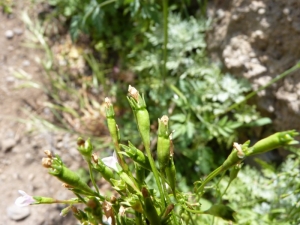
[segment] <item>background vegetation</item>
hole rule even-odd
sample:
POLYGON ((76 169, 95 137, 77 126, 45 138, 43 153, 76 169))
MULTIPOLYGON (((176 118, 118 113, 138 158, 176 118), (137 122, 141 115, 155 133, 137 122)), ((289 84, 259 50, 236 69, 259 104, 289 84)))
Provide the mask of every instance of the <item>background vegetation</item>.
MULTIPOLYGON (((230 106, 243 100, 248 93, 252 91, 249 83, 245 80, 236 78, 222 71, 222 66, 211 63, 206 52, 205 32, 211 24, 206 15, 206 1, 197 0, 172 1, 112 0, 103 1, 97 0, 49 0, 43 2, 46 6, 36 21, 24 14, 23 18, 31 32, 31 39, 28 44, 42 46, 46 53, 42 63, 48 85, 35 83, 22 73, 17 74, 27 80, 25 85, 43 89, 50 99, 44 103, 52 112, 52 118, 32 117, 32 121, 42 122, 49 129, 64 129, 71 132, 94 137, 102 146, 106 145, 107 133, 105 129, 103 107, 104 97, 112 95, 118 116, 124 118, 118 122, 122 129, 122 140, 139 136, 128 121, 130 117, 124 106, 128 104, 124 95, 119 95, 125 91, 129 84, 133 84, 145 94, 154 131, 157 127, 157 119, 166 114, 170 116, 172 126, 175 151, 175 161, 181 188, 188 190, 193 186, 187 181, 206 175, 222 162, 232 149, 232 142, 245 142, 245 136, 250 136, 248 132, 256 126, 262 126, 270 123, 269 118, 262 118, 253 105, 243 103, 227 113, 230 106)), ((296 217, 298 209, 294 207, 299 199, 299 170, 299 154, 292 154, 280 167, 260 161, 261 171, 247 165, 224 197, 243 218, 239 218, 239 224, 282 224, 298 222, 296 217)), ((207 204, 218 201, 207 193, 207 204)), ((219 185, 223 190, 229 179, 225 177, 219 185)), ((211 218, 202 217, 204 222, 211 222, 211 218)))

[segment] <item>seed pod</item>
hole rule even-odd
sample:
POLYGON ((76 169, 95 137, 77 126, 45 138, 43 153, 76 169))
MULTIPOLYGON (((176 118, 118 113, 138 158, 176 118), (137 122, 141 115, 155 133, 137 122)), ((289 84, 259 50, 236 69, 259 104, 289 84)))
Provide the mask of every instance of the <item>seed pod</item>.
POLYGON ((140 188, 143 183, 145 179, 145 169, 139 165, 140 164, 135 163, 136 179, 138 182, 140 188))
POLYGON ((150 171, 151 171, 151 168, 150 163, 148 158, 142 151, 138 149, 133 145, 129 142, 129 147, 125 145, 120 145, 125 151, 128 156, 135 162, 137 163, 144 168, 150 171))
POLYGON ((105 106, 106 111, 106 115, 108 128, 114 144, 118 161, 122 168, 126 171, 128 170, 128 167, 124 161, 122 155, 120 155, 119 150, 120 152, 119 144, 120 138, 120 134, 118 126, 116 123, 115 118, 115 113, 113 107, 109 98, 105 98, 105 100, 106 108, 105 106))
POLYGON ((225 171, 229 169, 233 166, 240 163, 242 160, 238 155, 238 151, 237 149, 233 149, 231 153, 227 158, 222 165, 222 170, 220 171, 225 171))
POLYGON ((168 164, 170 160, 170 155, 171 141, 169 137, 170 133, 169 134, 168 122, 169 118, 166 116, 162 116, 162 118, 160 119, 158 119, 158 132, 157 151, 157 157, 160 167, 160 168, 163 172, 164 169, 168 164))
POLYGON ((142 194, 144 198, 144 212, 151 225, 161 225, 161 221, 159 216, 155 208, 152 200, 150 195, 149 194, 148 190, 144 187, 142 189, 142 194))
POLYGON ((147 146, 146 148, 150 146, 150 119, 149 114, 146 108, 146 104, 143 96, 141 96, 137 90, 133 87, 129 86, 128 92, 128 96, 127 98, 136 118, 138 128, 143 141, 144 145, 147 146))
POLYGON ((246 154, 248 156, 254 155, 256 154, 260 154, 274 149, 285 145, 291 145, 300 143, 293 138, 298 135, 300 134, 294 130, 290 130, 288 131, 278 132, 257 142, 255 145, 250 148, 246 154))
POLYGON ((150 146, 150 120, 148 111, 147 111, 145 107, 144 109, 140 109, 136 111, 136 118, 138 126, 139 131, 141 135, 143 142, 145 146, 150 146))
POLYGON ((107 166, 103 163, 101 159, 98 159, 98 163, 97 164, 93 164, 93 168, 99 172, 103 177, 105 180, 111 183, 111 178, 114 178, 114 174, 112 170, 107 166))
POLYGON ((243 164, 243 163, 239 164, 238 164, 234 166, 233 166, 230 172, 230 181, 228 182, 231 182, 237 177, 238 173, 240 170, 243 164))
POLYGON ((67 184, 73 187, 81 190, 91 195, 98 195, 82 180, 81 180, 80 176, 76 173, 67 168, 62 162, 60 158, 57 155, 54 159, 53 157, 52 166, 53 167, 48 170, 48 172, 52 175, 56 176, 58 179, 67 184))
POLYGON ((176 169, 173 159, 173 157, 171 157, 168 164, 165 168, 166 177, 169 183, 171 189, 175 198, 176 198, 176 189, 175 191, 176 185, 176 169))
POLYGON ((169 163, 170 159, 170 139, 168 138, 158 137, 157 146, 157 159, 159 163, 161 171, 162 169, 162 172, 169 163))

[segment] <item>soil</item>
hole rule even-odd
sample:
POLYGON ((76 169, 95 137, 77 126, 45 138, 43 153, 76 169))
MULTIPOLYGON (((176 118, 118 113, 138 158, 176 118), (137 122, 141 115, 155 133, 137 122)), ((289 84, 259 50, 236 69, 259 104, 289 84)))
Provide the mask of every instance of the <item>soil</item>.
POLYGON ((17 88, 25 82, 15 76, 16 72, 24 71, 32 81, 41 81, 42 77, 40 66, 35 60, 43 55, 36 49, 31 49, 23 46, 26 39, 26 29, 20 17, 22 12, 29 6, 29 1, 18 0, 14 1, 13 13, 9 15, 0 11, 0 121, 0 192, 2 195, 2 199, 0 203, 0 214, 1 216, 0 225, 19 225, 32 224, 36 225, 41 224, 45 225, 56 224, 77 224, 70 212, 66 217, 59 216, 61 210, 64 205, 48 205, 30 206, 24 211, 14 208, 14 202, 19 195, 17 190, 22 190, 30 195, 47 196, 59 199, 65 199, 75 197, 61 186, 61 182, 48 174, 46 169, 42 167, 41 160, 44 155, 43 150, 48 149, 55 153, 59 153, 67 164, 73 168, 78 168, 79 164, 82 160, 73 143, 76 143, 73 137, 68 134, 60 133, 52 133, 48 131, 40 132, 28 132, 34 127, 27 123, 21 121, 29 121, 33 111, 43 114, 48 113, 42 110, 41 104, 47 97, 39 89, 25 88, 17 88), (11 218, 20 214, 24 213, 23 219, 17 221, 11 218))
MULTIPOLYGON (((209 13, 211 18, 213 18, 213 25, 211 30, 208 34, 208 45, 209 51, 214 60, 222 63, 225 69, 236 76, 248 79, 252 84, 255 90, 262 86, 281 73, 295 65, 300 60, 300 49, 296 46, 300 46, 300 10, 299 12, 300 2, 297 0, 277 1, 269 0, 257 1, 247 0, 235 0, 229 1, 215 0, 209 2, 209 13)), ((272 118, 277 131, 291 129, 300 129, 300 71, 299 69, 260 93, 255 103, 263 113, 272 118)))

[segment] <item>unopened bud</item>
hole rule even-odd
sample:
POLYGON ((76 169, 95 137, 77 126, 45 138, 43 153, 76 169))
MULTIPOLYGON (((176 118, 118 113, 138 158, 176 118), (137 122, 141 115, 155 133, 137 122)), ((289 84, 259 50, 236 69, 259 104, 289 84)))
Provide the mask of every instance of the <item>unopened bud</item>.
POLYGON ((112 203, 115 203, 117 199, 113 194, 110 199, 111 204, 112 203))
POLYGON ((137 101, 138 101, 139 93, 133 86, 129 85, 128 91, 129 95, 135 99, 137 101))
POLYGON ((162 116, 161 120, 166 127, 168 124, 169 119, 168 116, 164 115, 165 116, 162 116))
POLYGON ((77 141, 77 145, 80 146, 84 146, 85 142, 85 140, 79 137, 77 141))
POLYGON ((107 96, 105 99, 106 108, 108 108, 112 106, 111 101, 107 96))
POLYGON ((47 156, 48 158, 52 158, 52 155, 50 150, 44 150, 44 152, 47 156))
POLYGON ((48 158, 42 158, 42 163, 43 167, 48 168, 52 168, 52 159, 48 158))

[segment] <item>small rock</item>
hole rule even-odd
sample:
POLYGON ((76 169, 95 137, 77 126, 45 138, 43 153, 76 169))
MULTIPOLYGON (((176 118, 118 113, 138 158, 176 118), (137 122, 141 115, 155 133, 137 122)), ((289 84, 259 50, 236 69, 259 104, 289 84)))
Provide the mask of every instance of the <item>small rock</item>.
POLYGON ((28 180, 31 181, 34 179, 35 175, 31 173, 31 174, 28 175, 28 180))
POLYGON ((12 205, 7 208, 7 214, 9 218, 15 221, 21 220, 24 219, 30 215, 30 211, 29 207, 20 207, 13 205, 12 205))
POLYGON ((28 60, 24 60, 22 64, 23 64, 24 67, 26 67, 30 66, 30 61, 28 60))
POLYGON ((262 15, 263 14, 264 14, 266 10, 264 8, 260 8, 258 11, 258 14, 262 15))
POLYGON ((14 35, 14 32, 11 30, 7 30, 5 33, 6 38, 8 39, 12 39, 14 35))
POLYGON ((9 45, 7 49, 10 51, 13 51, 14 49, 14 47, 10 45, 9 45))
POLYGON ((21 35, 23 32, 24 31, 20 28, 14 28, 14 30, 13 30, 16 35, 21 35))
POLYGON ((284 8, 283 11, 283 12, 285 15, 289 15, 290 11, 288 8, 284 8))
POLYGON ((2 149, 4 152, 8 152, 9 151, 16 145, 17 141, 15 139, 11 138, 10 139, 6 139, 3 141, 2 142, 2 149))

